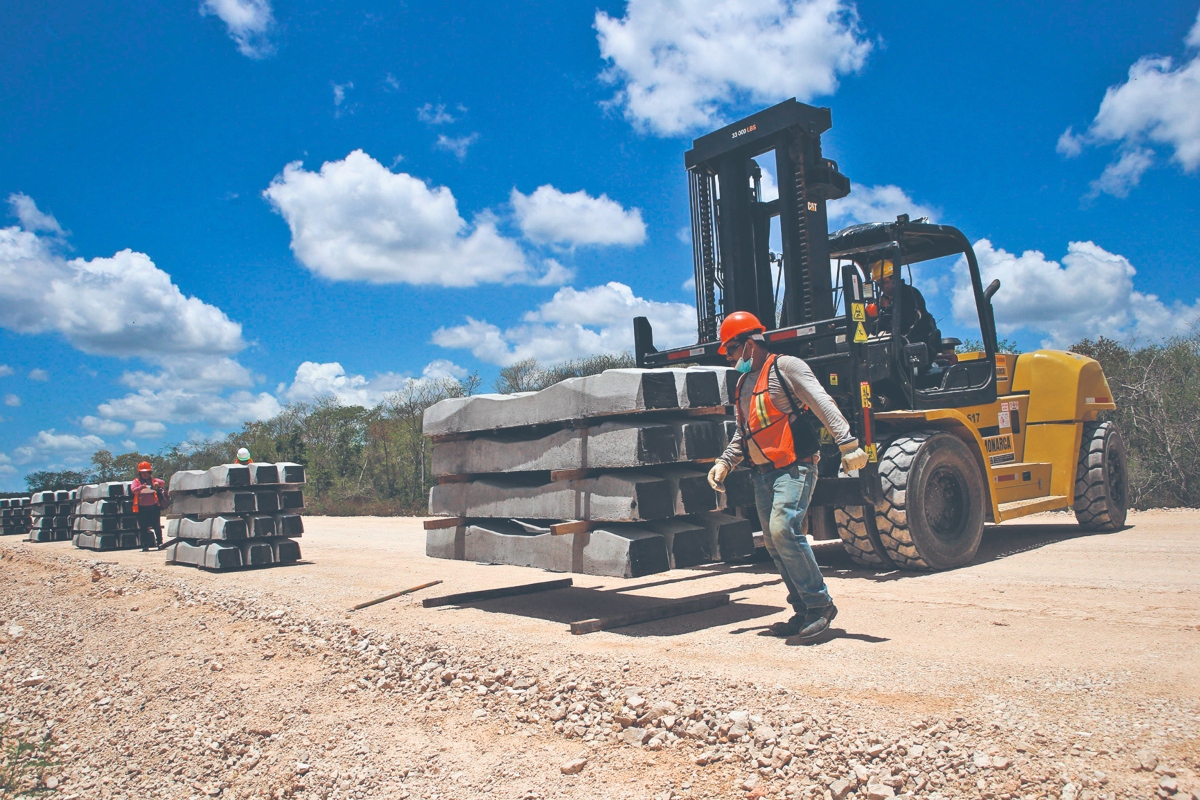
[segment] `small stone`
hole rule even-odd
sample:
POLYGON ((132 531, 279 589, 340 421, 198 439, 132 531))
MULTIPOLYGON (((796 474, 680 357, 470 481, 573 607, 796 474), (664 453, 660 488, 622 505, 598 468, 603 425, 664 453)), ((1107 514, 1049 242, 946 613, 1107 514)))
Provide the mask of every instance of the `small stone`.
POLYGON ((23 687, 30 687, 40 685, 46 681, 46 676, 35 673, 27 678, 20 681, 19 685, 23 687))
POLYGON ((749 712, 744 710, 737 710, 729 713, 727 716, 728 721, 734 725, 749 729, 751 724, 749 712))
POLYGON ((210 663, 209 667, 211 671, 215 672, 219 672, 223 670, 223 665, 220 663, 215 661, 210 663))
POLYGON ((886 748, 881 744, 877 744, 870 746, 867 750, 867 755, 871 758, 877 758, 883 753, 886 748))
POLYGON ((756 775, 752 775, 743 781, 741 784, 741 789, 747 792, 752 792, 758 785, 760 781, 759 777, 756 775))
POLYGON ((1060 794, 1061 800, 1075 800, 1078 796, 1078 789, 1073 783, 1067 782, 1062 788, 1060 794))
POLYGON ((646 700, 638 695, 633 695, 626 700, 626 705, 630 708, 636 711, 646 706, 646 700))
POLYGON ((908 748, 907 747, 908 755, 915 758, 919 758, 923 756, 924 750, 924 745, 913 745, 908 748))
POLYGON ((829 787, 829 791, 832 796, 833 800, 843 800, 854 786, 846 779, 837 779, 829 787))
POLYGON ((563 774, 570 775, 577 774, 582 771, 587 762, 587 758, 575 758, 564 763, 560 766, 560 770, 563 774))
POLYGON ((991 765, 994 769, 1003 770, 1008 769, 1011 764, 1010 760, 1007 757, 995 756, 991 760, 991 765))
POLYGON ((302 762, 297 762, 295 769, 295 774, 299 776, 303 776, 309 772, 311 768, 309 764, 302 762))
POLYGON ((50 776, 44 779, 44 784, 46 788, 52 791, 56 789, 59 785, 59 779, 54 776, 50 776))
POLYGON ((20 625, 12 624, 7 630, 8 638, 15 641, 24 637, 27 631, 20 625))
POLYGON ((1171 794, 1178 792, 1178 781, 1173 777, 1168 776, 1162 779, 1159 784, 1160 788, 1171 794))
POLYGON ((551 721, 556 722, 563 720, 568 716, 569 710, 566 706, 553 706, 548 716, 551 721))
POLYGON ((973 755, 973 762, 976 768, 983 769, 990 768, 992 764, 991 759, 987 754, 978 752, 973 755))
POLYGON ((1149 772, 1154 770, 1158 766, 1159 760, 1155 753, 1146 749, 1140 749, 1135 754, 1135 769, 1138 769, 1149 772))
POLYGON ((867 787, 867 800, 888 800, 895 797, 895 793, 891 786, 880 783, 869 783, 867 787))
POLYGON ((475 719, 483 719, 488 716, 488 712, 484 709, 478 709, 472 713, 475 719))
POLYGON ((641 728, 633 727, 629 727, 624 730, 622 736, 623 740, 626 744, 633 745, 642 744, 645 739, 649 737, 649 731, 641 728))
POLYGON ((672 729, 675 725, 677 720, 676 716, 667 714, 660 718, 661 719, 662 727, 667 730, 672 729))

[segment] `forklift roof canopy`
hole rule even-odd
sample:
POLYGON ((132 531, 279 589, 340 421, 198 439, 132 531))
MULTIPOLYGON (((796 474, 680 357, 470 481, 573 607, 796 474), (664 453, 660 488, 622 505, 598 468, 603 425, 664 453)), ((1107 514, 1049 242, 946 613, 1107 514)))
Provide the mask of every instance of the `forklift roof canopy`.
POLYGON ((858 261, 865 260, 857 256, 898 244, 903 255, 904 263, 910 264, 947 256, 962 254, 969 251, 970 245, 965 236, 956 228, 928 223, 896 221, 884 223, 866 223, 845 228, 831 235, 829 241, 831 259, 846 258, 858 261))

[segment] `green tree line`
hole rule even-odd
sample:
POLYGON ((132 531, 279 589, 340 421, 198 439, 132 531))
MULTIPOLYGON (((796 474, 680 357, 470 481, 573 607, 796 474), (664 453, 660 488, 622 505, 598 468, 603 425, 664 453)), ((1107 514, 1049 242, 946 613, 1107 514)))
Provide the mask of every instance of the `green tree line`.
MULTIPOLYGON (((157 476, 167 479, 177 470, 200 469, 234 461, 237 450, 245 446, 257 462, 289 461, 306 465, 305 506, 313 513, 337 515, 389 515, 426 513, 430 476, 430 447, 421 430, 424 409, 444 399, 472 394, 479 390, 479 378, 473 375, 464 380, 415 381, 372 408, 340 405, 334 398, 289 405, 278 415, 265 421, 245 423, 240 430, 224 437, 195 443, 172 444, 155 453, 96 451, 91 457, 89 470, 37 471, 25 476, 29 491, 73 488, 86 483, 134 479, 138 462, 151 461, 157 476)), ((538 390, 569 377, 598 373, 608 368, 633 366, 632 355, 600 355, 545 368, 531 358, 502 369, 494 387, 501 393, 538 390)))

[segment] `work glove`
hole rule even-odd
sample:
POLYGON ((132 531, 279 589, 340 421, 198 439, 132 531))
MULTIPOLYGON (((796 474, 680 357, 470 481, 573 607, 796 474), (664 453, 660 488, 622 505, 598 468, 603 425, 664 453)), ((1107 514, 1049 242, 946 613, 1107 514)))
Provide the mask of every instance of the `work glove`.
POLYGON ((866 466, 868 462, 868 455, 859 445, 858 441, 854 440, 841 446, 843 471, 848 474, 860 470, 866 466))
POLYGON ((717 460, 709 472, 707 477, 710 485, 715 491, 724 492, 724 482, 731 469, 729 465, 723 460, 717 460))

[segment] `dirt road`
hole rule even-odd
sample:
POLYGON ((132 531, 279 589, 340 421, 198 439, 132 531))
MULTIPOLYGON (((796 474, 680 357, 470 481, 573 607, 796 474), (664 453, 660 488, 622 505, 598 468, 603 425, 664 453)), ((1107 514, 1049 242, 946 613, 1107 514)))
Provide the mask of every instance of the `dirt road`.
POLYGON ((873 573, 854 568, 835 544, 817 548, 840 613, 832 639, 807 647, 759 635, 765 626, 786 616, 779 578, 763 563, 673 572, 632 581, 576 576, 572 589, 457 607, 423 609, 423 597, 551 579, 546 572, 425 559, 420 519, 306 518, 303 564, 279 569, 213 574, 163 564, 161 554, 92 554, 61 544, 36 545, 0 538, 0 722, 27 741, 51 735, 54 765, 43 774, 59 797, 609 797, 960 797, 1031 798, 1200 797, 1200 609, 1200 512, 1149 512, 1131 515, 1131 527, 1117 534, 1082 536, 1065 514, 991 528, 975 565, 942 574, 873 573), (716 591, 731 591, 734 603, 712 611, 582 637, 566 632, 570 621, 716 591), (352 604, 437 578, 439 587, 350 614, 352 604))

